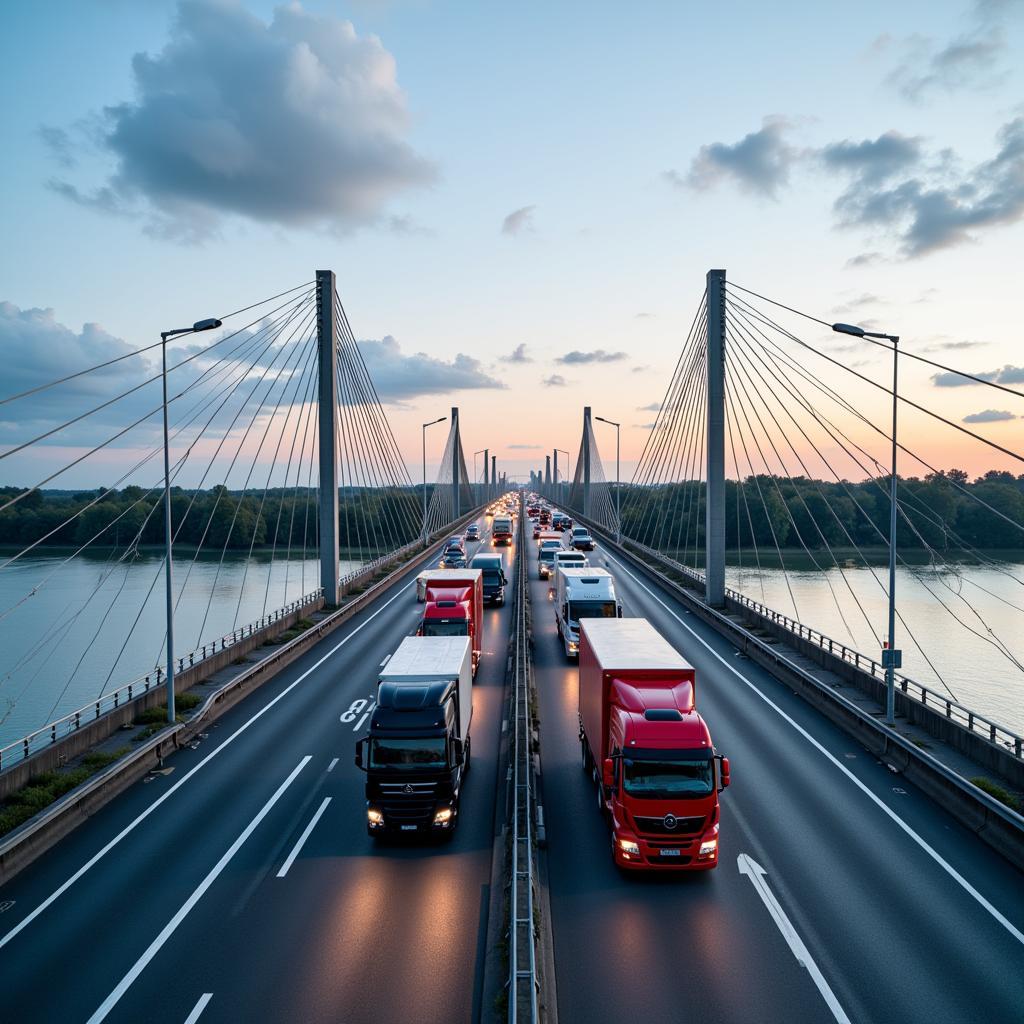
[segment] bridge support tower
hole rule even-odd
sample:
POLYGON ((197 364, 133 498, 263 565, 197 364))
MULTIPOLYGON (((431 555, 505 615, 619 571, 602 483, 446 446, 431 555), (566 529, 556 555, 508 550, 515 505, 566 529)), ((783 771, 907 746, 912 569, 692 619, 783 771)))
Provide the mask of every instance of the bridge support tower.
POLYGON ((317 325, 319 361, 318 402, 319 456, 319 524, 321 579, 325 603, 333 607, 340 602, 339 501, 337 470, 338 463, 337 422, 337 324, 334 301, 335 289, 335 273, 321 269, 316 275, 317 325))
POLYGON ((725 603, 725 452, 724 442, 725 403, 725 270, 710 270, 707 274, 707 301, 706 305, 707 329, 707 413, 706 520, 705 599, 712 607, 722 607, 725 603))

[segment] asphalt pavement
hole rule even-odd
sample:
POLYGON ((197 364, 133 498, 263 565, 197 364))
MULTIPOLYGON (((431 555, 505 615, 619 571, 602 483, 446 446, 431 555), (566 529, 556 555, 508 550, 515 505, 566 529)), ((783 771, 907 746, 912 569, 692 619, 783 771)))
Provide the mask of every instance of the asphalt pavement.
POLYGON ((540 706, 548 870, 560 1024, 617 1024, 625 1020, 734 1022, 922 1022, 950 1024, 1024 1020, 1024 877, 928 798, 731 646, 638 570, 598 549, 590 561, 613 572, 626 616, 645 616, 697 668, 696 705, 708 722, 716 749, 731 759, 732 784, 722 795, 720 863, 714 871, 645 877, 622 873, 612 864, 609 831, 597 809, 595 786, 581 768, 577 710, 578 671, 558 641, 548 583, 537 579, 535 555, 528 554, 534 612, 535 667, 540 706))
POLYGON ((311 1022, 414 1021, 430 1024, 478 1020, 481 1006, 505 661, 510 608, 485 609, 484 656, 474 682, 472 770, 465 783, 459 827, 451 842, 438 845, 377 845, 365 833, 364 775, 353 765, 354 743, 365 729, 380 664, 415 627, 420 614, 410 570, 402 582, 213 724, 195 749, 183 749, 165 761, 165 772, 137 782, 0 891, 0 1021, 35 1022, 311 1022))

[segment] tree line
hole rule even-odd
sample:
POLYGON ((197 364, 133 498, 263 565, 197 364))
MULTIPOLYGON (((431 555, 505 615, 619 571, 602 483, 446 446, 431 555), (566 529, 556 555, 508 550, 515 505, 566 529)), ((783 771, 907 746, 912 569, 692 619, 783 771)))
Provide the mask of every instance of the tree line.
MULTIPOLYGON (((91 542, 96 546, 125 548, 128 544, 164 545, 163 490, 148 491, 135 485, 106 493, 106 488, 72 493, 35 490, 0 512, 0 544, 22 548, 40 541, 47 546, 78 546, 91 542)), ((177 544, 215 550, 247 550, 251 547, 316 552, 318 542, 318 511, 315 493, 288 488, 244 493, 219 485, 207 490, 171 489, 172 526, 177 544)), ((339 526, 341 547, 354 551, 388 551, 415 539, 420 528, 422 489, 365 488, 339 490, 339 526)), ((0 486, 0 506, 21 494, 24 489, 0 486)))
MULTIPOLYGON (((792 548, 861 547, 888 545, 890 515, 889 480, 888 476, 854 483, 757 475, 738 481, 726 480, 726 547, 792 548)), ((956 549, 967 545, 981 549, 1024 549, 1024 475, 992 470, 971 481, 965 471, 956 469, 898 480, 897 546, 904 548, 956 549)), ((623 533, 666 552, 703 547, 705 484, 696 481, 652 487, 626 486, 622 496, 623 533)))

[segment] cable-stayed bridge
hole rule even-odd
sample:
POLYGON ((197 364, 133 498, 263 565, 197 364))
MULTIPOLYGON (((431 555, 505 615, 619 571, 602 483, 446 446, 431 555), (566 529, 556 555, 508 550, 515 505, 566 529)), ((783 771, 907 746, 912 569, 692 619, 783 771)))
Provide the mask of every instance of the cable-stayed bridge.
MULTIPOLYGON (((580 442, 552 450, 532 487, 597 538, 590 564, 613 574, 624 617, 645 617, 696 667, 697 705, 732 764, 733 782, 721 799, 721 861, 716 871, 641 879, 615 870, 591 778, 580 770, 577 672, 556 632, 550 586, 539 578, 524 504, 510 550, 492 546, 488 509, 510 486, 485 448, 482 474, 470 470, 457 409, 423 426, 423 452, 401 452, 328 271, 313 280, 144 348, 0 400, 23 425, 21 438, 0 455, 25 483, 0 495, 1 558, 4 697, 9 722, 44 690, 33 723, 0 749, 6 832, 0 836, 0 968, 8 1011, 18 1020, 566 1020, 675 1019, 847 1021, 1015 1019, 1024 998, 1024 830, 1013 801, 1024 787, 1020 725, 966 694, 956 647, 986 654, 1012 679, 1020 669, 1021 569, 992 553, 1024 529, 1018 474, 1002 468, 974 483, 906 443, 913 416, 1012 467, 1022 455, 902 393, 896 365, 957 373, 883 337, 872 369, 819 340, 830 324, 710 274, 640 459, 627 482, 617 459, 619 423, 584 409, 580 442), (373 845, 352 744, 367 731, 380 670, 419 619, 412 578, 435 563, 446 538, 476 522, 483 550, 503 553, 507 602, 484 611, 483 654, 473 688, 472 758, 458 831, 445 846, 373 845), (125 448, 131 469, 90 492, 61 487, 61 477, 91 466, 99 479, 125 448), (64 582, 89 558, 85 590, 64 582), (426 480, 427 445, 440 454, 437 474, 426 480), (65 414, 41 424, 42 403, 65 414)), ((660 838, 686 856, 689 839, 660 838)))

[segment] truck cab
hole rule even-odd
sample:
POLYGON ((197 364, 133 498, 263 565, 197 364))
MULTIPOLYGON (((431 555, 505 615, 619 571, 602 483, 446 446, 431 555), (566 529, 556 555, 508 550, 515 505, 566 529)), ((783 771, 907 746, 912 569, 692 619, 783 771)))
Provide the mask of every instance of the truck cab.
POLYGON ((507 579, 503 566, 503 559, 501 554, 477 554, 472 560, 470 568, 481 569, 483 576, 483 602, 499 606, 504 604, 507 579))
POLYGON ((612 575, 605 569, 557 564, 555 586, 555 610, 556 628, 567 658, 576 659, 579 651, 579 623, 582 618, 617 618, 622 616, 622 607, 617 599, 612 575))
POLYGON ((465 638, 407 638, 386 665, 378 685, 376 705, 370 718, 369 735, 356 743, 355 764, 366 772, 367 830, 370 837, 397 836, 422 837, 451 835, 457 825, 462 785, 470 763, 470 727, 472 711, 472 681, 469 640, 465 638))
POLYGON ((483 607, 483 572, 478 568, 432 570, 424 583, 424 606, 417 633, 420 637, 469 637, 471 641, 473 672, 477 670, 482 651, 483 607))
POLYGON ((561 534, 551 531, 545 531, 540 534, 538 550, 538 574, 540 579, 548 579, 553 575, 555 554, 563 549, 561 534))
POLYGON ((494 517, 492 524, 492 546, 508 546, 512 544, 513 526, 513 520, 511 516, 506 514, 499 514, 494 517))

